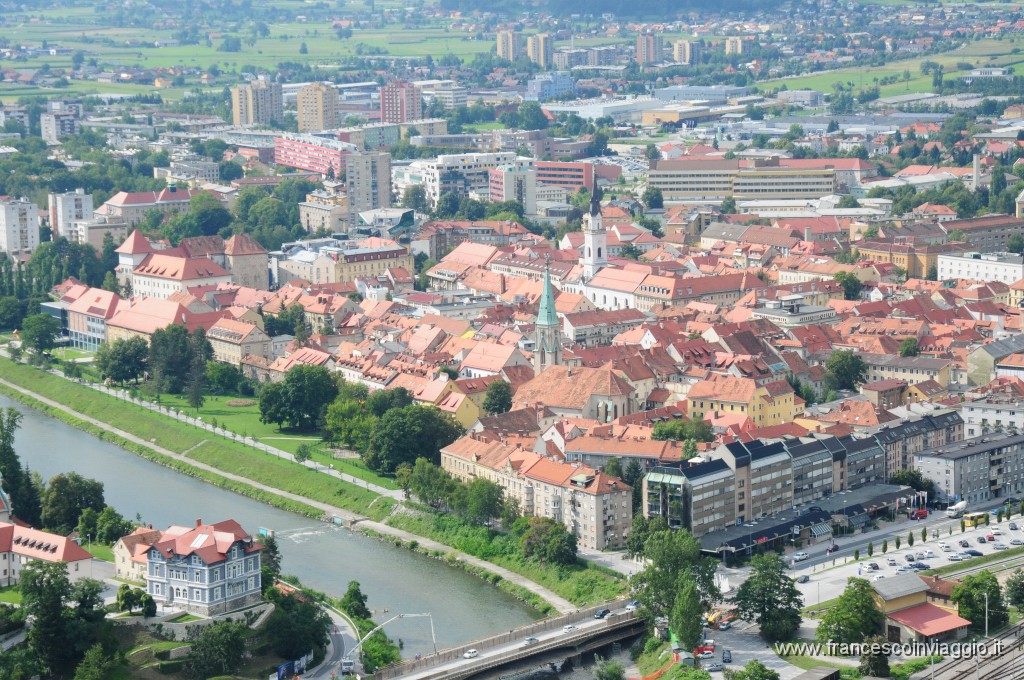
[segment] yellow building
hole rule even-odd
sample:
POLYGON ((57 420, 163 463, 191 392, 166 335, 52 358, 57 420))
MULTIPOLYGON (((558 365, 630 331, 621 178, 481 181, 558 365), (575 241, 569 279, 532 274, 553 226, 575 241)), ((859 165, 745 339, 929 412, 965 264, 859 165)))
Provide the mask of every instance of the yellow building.
POLYGON ((966 249, 964 244, 913 245, 901 238, 865 240, 854 245, 862 259, 883 263, 890 263, 905 270, 909 278, 926 278, 931 268, 937 268, 939 254, 962 254, 966 249))
POLYGON ((468 429, 478 421, 483 413, 482 409, 468 396, 459 392, 451 391, 436 404, 437 409, 449 414, 463 427, 468 429))
POLYGON ((687 411, 690 415, 703 419, 706 414, 736 414, 748 416, 757 427, 769 426, 792 422, 800 413, 792 387, 784 380, 758 385, 753 379, 725 376, 700 381, 692 386, 687 395, 687 411))

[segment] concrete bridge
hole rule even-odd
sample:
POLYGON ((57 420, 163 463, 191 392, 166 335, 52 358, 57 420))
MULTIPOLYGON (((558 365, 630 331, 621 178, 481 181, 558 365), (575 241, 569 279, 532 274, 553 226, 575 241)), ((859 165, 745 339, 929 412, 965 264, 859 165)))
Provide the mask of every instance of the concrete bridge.
POLYGON ((645 624, 632 609, 627 611, 623 599, 568 614, 547 619, 498 635, 440 651, 435 654, 380 669, 372 676, 374 680, 389 680, 394 678, 463 680, 485 671, 563 649, 567 658, 643 632, 645 624), (603 619, 594 619, 595 612, 606 608, 612 611, 603 619), (476 650, 477 654, 474 658, 464 658, 468 650, 476 650), (526 637, 537 640, 527 642, 526 637))

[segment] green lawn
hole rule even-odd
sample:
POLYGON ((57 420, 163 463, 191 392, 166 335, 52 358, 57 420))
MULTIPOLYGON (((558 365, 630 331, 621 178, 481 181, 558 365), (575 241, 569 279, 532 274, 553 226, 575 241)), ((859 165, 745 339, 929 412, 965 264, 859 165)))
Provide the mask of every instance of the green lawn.
MULTIPOLYGON (((206 422, 213 423, 232 432, 255 438, 271 446, 294 454, 300 445, 307 444, 315 448, 311 459, 324 466, 332 465, 337 469, 358 478, 388 489, 398 489, 393 479, 383 477, 368 469, 360 459, 335 459, 319 437, 310 433, 295 433, 287 430, 281 431, 273 424, 265 424, 260 421, 259 406, 255 399, 223 396, 208 396, 198 415, 206 422), (233 406, 229 404, 240 401, 252 401, 249 405, 233 406)), ((190 415, 194 413, 183 396, 161 395, 160 404, 170 406, 190 415)))
POLYGON ((169 623, 187 623, 200 620, 203 618, 201 617, 186 613, 174 618, 170 620, 169 623))
POLYGON ((20 589, 15 585, 0 588, 0 603, 15 604, 20 604, 22 599, 20 589))
POLYGON ((94 353, 69 347, 65 347, 63 348, 57 348, 52 351, 52 354, 55 358, 63 360, 76 359, 92 359, 95 355, 94 353))
POLYGON ((814 89, 831 93, 834 83, 840 82, 844 83, 853 82, 855 90, 864 87, 871 87, 874 83, 873 79, 902 74, 906 70, 910 70, 911 78, 906 84, 902 81, 881 87, 880 94, 885 97, 911 93, 932 92, 932 77, 921 74, 920 65, 924 60, 942 64, 946 79, 957 73, 956 64, 960 62, 969 62, 975 66, 981 65, 1002 66, 1019 61, 1020 56, 1011 53, 1015 46, 1007 40, 997 39, 986 39, 975 42, 970 42, 963 48, 944 53, 890 62, 882 66, 862 67, 852 67, 810 75, 765 81, 757 85, 762 90, 770 90, 785 84, 790 90, 803 89, 814 89))
MULTIPOLYGON (((21 385, 83 413, 178 453, 190 451, 190 457, 225 471, 245 476, 273 487, 327 503, 378 519, 389 513, 393 502, 355 485, 332 478, 294 463, 174 420, 145 408, 98 392, 92 389, 25 365, 3 360, 0 364, 0 377, 21 385)), ((218 484, 227 488, 237 488, 237 483, 224 484, 219 479, 218 484)), ((138 446, 129 446, 130 450, 138 452, 138 446)), ((261 500, 266 500, 264 494, 257 493, 261 500)))
POLYGON ((87 541, 83 547, 97 559, 112 563, 114 562, 114 557, 112 551, 112 547, 100 543, 92 542, 91 544, 87 541))

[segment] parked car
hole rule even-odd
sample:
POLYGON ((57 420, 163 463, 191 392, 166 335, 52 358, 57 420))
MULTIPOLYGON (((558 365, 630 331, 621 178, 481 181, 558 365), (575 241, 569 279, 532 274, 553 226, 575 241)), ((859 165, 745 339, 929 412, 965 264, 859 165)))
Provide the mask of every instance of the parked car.
POLYGON ((879 581, 884 579, 886 575, 880 574, 876 574, 878 575, 874 575, 871 579, 871 581, 879 581))
POLYGON ((875 562, 871 562, 867 563, 866 567, 871 570, 876 571, 880 569, 879 565, 875 562))
POLYGON ((468 649, 463 655, 464 658, 469 659, 475 658, 479 656, 478 650, 474 649, 468 649))
POLYGON ((910 553, 909 553, 905 555, 905 560, 908 562, 912 562, 916 559, 914 554, 910 553))
POLYGON ((887 564, 890 566, 895 566, 897 565, 897 561, 894 557, 891 557, 887 558, 887 564))
POLYGON ((897 568, 896 571, 897 574, 904 574, 913 572, 914 570, 909 566, 904 565, 897 568))
POLYGON ((530 636, 531 637, 526 637, 523 641, 522 646, 526 647, 535 644, 539 642, 538 638, 530 636))
POLYGON ((717 663, 712 663, 703 668, 709 672, 717 672, 724 671, 725 666, 721 663, 715 662, 717 663))
POLYGON ((964 560, 963 556, 958 553, 951 553, 947 555, 947 559, 954 562, 964 560))
POLYGON ((731 627, 731 625, 730 621, 726 620, 721 622, 718 627, 718 630, 723 631, 729 630, 731 627))
POLYGON ((577 626, 573 624, 568 624, 564 626, 563 627, 563 632, 571 632, 577 630, 577 626))
POLYGON ((970 547, 969 541, 966 539, 964 539, 959 541, 959 545, 964 548, 966 548, 970 547))
POLYGON ((705 650, 697 654, 697 658, 704 659, 714 658, 715 654, 714 652, 709 650, 705 650))
POLYGON ((941 547, 942 552, 947 552, 947 553, 952 551, 952 547, 948 545, 945 545, 941 547))
POLYGON ((996 536, 1000 535, 1003 533, 997 529, 993 530, 988 534, 986 536, 987 541, 993 542, 996 541, 996 536))
POLYGON ((1008 549, 1009 546, 1006 544, 1001 542, 997 542, 992 545, 994 550, 1003 550, 1008 549))
POLYGON ((594 615, 594 619, 603 619, 610 614, 610 610, 606 608, 597 611, 594 615))
POLYGON ((921 508, 923 509, 917 509, 910 513, 910 520, 917 520, 926 519, 928 516, 928 510, 921 508))
POLYGON ((996 529, 991 530, 991 535, 995 536, 999 536, 1004 535, 1004 532, 1000 529, 996 528, 996 529))
POLYGON ((808 576, 806 575, 801 575, 796 579, 797 583, 806 583, 810 580, 808 576))
POLYGON ((930 567, 928 564, 921 562, 916 562, 910 565, 914 570, 922 571, 925 570, 930 569, 930 567))
POLYGON ((926 549, 923 551, 926 558, 933 558, 935 557, 935 553, 930 549, 926 549))
POLYGON ((639 605, 639 601, 635 600, 628 603, 625 608, 626 611, 635 611, 639 605))
POLYGON ((968 555, 974 557, 979 557, 984 555, 985 554, 980 551, 975 549, 970 549, 963 551, 968 555))
POLYGON ((839 546, 837 544, 833 544, 826 549, 826 554, 830 554, 835 552, 839 550, 839 546))
POLYGON ((1018 530, 1018 526, 1016 522, 1010 522, 1008 525, 1008 529, 1013 530, 1018 530))
POLYGON ((1024 540, 1019 539, 1015 538, 1016 539, 1011 539, 1010 544, 1015 546, 1019 546, 1024 545, 1024 540))
POLYGON ((920 561, 926 559, 926 555, 924 551, 917 551, 914 556, 917 561, 920 561))
MULTIPOLYGON (((987 540, 985 536, 978 536, 976 541, 980 544, 985 544, 987 540)), ((994 541, 994 536, 993 539, 994 541)))
POLYGON ((798 562, 807 560, 809 558, 809 554, 805 552, 801 551, 794 553, 793 560, 798 562))
POLYGON ((947 543, 943 541, 939 541, 937 545, 941 548, 943 548, 947 547, 948 544, 947 543))
POLYGON ((723 663, 732 663, 732 655, 730 650, 724 650, 722 658, 723 663))

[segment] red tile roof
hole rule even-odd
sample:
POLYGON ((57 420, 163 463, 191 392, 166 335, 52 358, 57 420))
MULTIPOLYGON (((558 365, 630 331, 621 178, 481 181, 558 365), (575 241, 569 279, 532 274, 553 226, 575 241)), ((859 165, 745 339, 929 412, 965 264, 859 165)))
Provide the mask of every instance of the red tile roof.
POLYGON ((926 603, 888 614, 889 618, 926 636, 932 636, 951 631, 970 625, 972 622, 931 603, 926 603))

